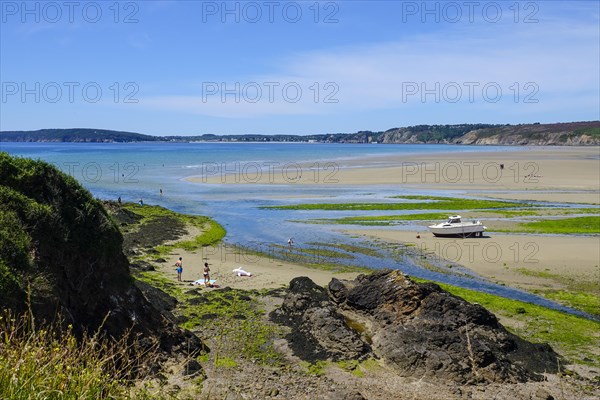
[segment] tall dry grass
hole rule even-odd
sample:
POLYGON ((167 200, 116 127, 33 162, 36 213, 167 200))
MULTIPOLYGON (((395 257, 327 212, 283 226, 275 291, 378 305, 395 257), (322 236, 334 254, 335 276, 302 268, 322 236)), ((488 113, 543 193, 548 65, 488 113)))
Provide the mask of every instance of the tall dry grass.
POLYGON ((109 399, 126 398, 131 396, 130 381, 133 377, 139 377, 140 367, 155 355, 155 348, 140 350, 137 342, 127 335, 117 340, 100 338, 99 331, 92 335, 84 334, 80 337, 75 335, 70 324, 66 329, 57 323, 50 326, 36 327, 34 317, 29 313, 19 316, 5 310, 0 316, 0 399, 20 400, 25 399, 109 399))

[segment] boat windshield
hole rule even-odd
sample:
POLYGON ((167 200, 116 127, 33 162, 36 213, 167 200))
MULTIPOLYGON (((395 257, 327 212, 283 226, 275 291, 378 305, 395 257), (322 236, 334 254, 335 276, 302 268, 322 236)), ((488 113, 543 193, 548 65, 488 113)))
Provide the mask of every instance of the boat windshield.
POLYGON ((459 218, 449 218, 448 223, 460 223, 461 221, 461 219, 459 218))

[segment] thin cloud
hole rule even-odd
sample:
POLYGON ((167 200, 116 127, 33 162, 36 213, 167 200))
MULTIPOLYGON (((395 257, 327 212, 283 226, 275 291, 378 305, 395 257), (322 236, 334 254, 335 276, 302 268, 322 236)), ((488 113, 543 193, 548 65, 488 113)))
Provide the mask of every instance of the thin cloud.
POLYGON ((280 87, 292 81, 303 89, 303 97, 296 103, 288 102, 281 94, 272 101, 264 94, 257 102, 248 102, 243 97, 239 103, 230 95, 223 100, 219 94, 212 96, 174 94, 143 99, 141 103, 154 108, 227 118, 238 118, 277 115, 309 115, 382 109, 406 109, 410 105, 424 106, 435 101, 435 96, 407 95, 407 90, 417 84, 419 89, 435 90, 449 84, 451 89, 459 86, 463 91, 458 103, 468 106, 461 111, 493 107, 509 112, 518 112, 518 109, 545 109, 549 112, 559 111, 567 105, 572 107, 581 105, 587 109, 598 102, 598 98, 590 104, 589 90, 600 85, 598 74, 599 68, 598 28, 595 24, 574 26, 573 22, 554 18, 542 23, 526 25, 511 24, 490 26, 476 37, 470 37, 470 27, 455 27, 451 30, 415 36, 402 40, 342 47, 324 51, 300 53, 279 64, 281 73, 240 76, 236 81, 215 76, 205 81, 225 84, 230 90, 238 81, 242 86, 251 83, 278 82, 280 87), (489 103, 481 89, 487 84, 496 85, 502 89, 502 102, 489 103), (337 89, 333 104, 323 103, 324 96, 336 90, 323 90, 326 84, 333 84, 337 89), (546 102, 542 105, 523 107, 523 97, 534 93, 538 102, 546 102), (319 98, 315 101, 315 89, 320 89, 319 98))

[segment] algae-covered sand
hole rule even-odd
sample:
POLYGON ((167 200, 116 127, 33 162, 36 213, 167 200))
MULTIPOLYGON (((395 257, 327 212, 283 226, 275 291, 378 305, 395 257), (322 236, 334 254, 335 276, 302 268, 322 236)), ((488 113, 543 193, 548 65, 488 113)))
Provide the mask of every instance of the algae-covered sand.
MULTIPOLYGON (((600 323, 515 301, 444 285, 446 290, 483 305, 493 311, 510 330, 533 342, 548 342, 573 364, 568 366, 570 375, 548 375, 548 382, 521 384, 489 384, 483 387, 465 387, 447 382, 415 384, 415 380, 397 377, 393 371, 375 360, 368 360, 350 365, 324 362, 311 365, 294 358, 284 342, 277 339, 285 333, 266 319, 266 314, 280 304, 284 289, 292 278, 299 276, 309 276, 323 286, 333 277, 349 280, 362 271, 340 273, 330 269, 320 269, 271 257, 241 248, 232 247, 219 243, 183 249, 176 242, 188 242, 201 233, 191 224, 187 224, 188 233, 172 238, 168 253, 164 249, 158 254, 151 250, 139 253, 137 258, 155 267, 155 271, 133 271, 137 277, 162 288, 179 300, 179 304, 173 311, 182 326, 197 332, 208 340, 214 351, 198 359, 208 376, 200 381, 189 380, 168 376, 165 387, 177 387, 178 396, 196 396, 207 392, 224 394, 235 389, 253 392, 252 398, 304 398, 298 393, 300 385, 327 396, 332 387, 339 393, 349 388, 361 393, 372 393, 364 398, 411 398, 422 396, 442 396, 449 399, 462 398, 458 393, 471 393, 472 398, 487 398, 495 396, 514 396, 518 393, 546 393, 558 396, 561 392, 572 398, 593 394, 594 367, 600 360, 596 350, 600 344, 600 323), (219 287, 210 288, 190 284, 201 276, 201 266, 207 260, 211 265, 212 277, 216 278, 219 287), (184 261, 183 282, 177 282, 173 263, 180 256, 184 261), (231 271, 238 265, 253 273, 253 277, 239 277, 231 271), (325 381, 330 389, 322 386, 325 381)), ((131 225, 128 230, 133 233, 138 229, 131 225)), ((136 212, 136 206, 130 206, 131 211, 136 212)))

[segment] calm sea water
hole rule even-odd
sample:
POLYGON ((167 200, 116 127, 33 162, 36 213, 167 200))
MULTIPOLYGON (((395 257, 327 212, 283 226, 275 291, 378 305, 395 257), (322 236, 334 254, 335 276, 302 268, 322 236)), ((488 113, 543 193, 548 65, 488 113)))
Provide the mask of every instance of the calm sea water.
MULTIPOLYGON (((357 168, 356 159, 369 158, 370 165, 386 165, 391 155, 397 163, 404 156, 419 154, 526 150, 521 147, 484 147, 441 145, 372 145, 350 144, 284 143, 135 143, 131 144, 59 143, 0 143, 0 150, 15 155, 48 161, 74 177, 99 198, 137 202, 141 198, 147 204, 159 204, 175 211, 210 216, 226 227, 228 243, 264 250, 274 244, 285 245, 289 237, 293 237, 297 246, 315 246, 308 243, 343 243, 365 245, 364 240, 350 237, 337 231, 341 226, 307 224, 296 222, 308 219, 340 217, 365 214, 367 212, 295 211, 264 209, 263 206, 316 202, 391 201, 390 196, 404 194, 436 194, 440 193, 406 190, 400 185, 351 186, 334 182, 337 168, 357 168), (239 185, 188 182, 188 177, 225 179, 229 182, 248 182, 285 173, 284 185, 265 184, 239 185), (297 184, 300 180, 308 184, 297 184)), ((452 275, 434 272, 417 266, 408 259, 393 258, 388 254, 382 258, 353 254, 354 259, 344 259, 345 263, 374 268, 396 268, 414 276, 435 280, 573 312, 557 304, 529 293, 491 283, 467 271, 464 275, 452 275)), ((378 214, 389 215, 389 210, 378 214)))

